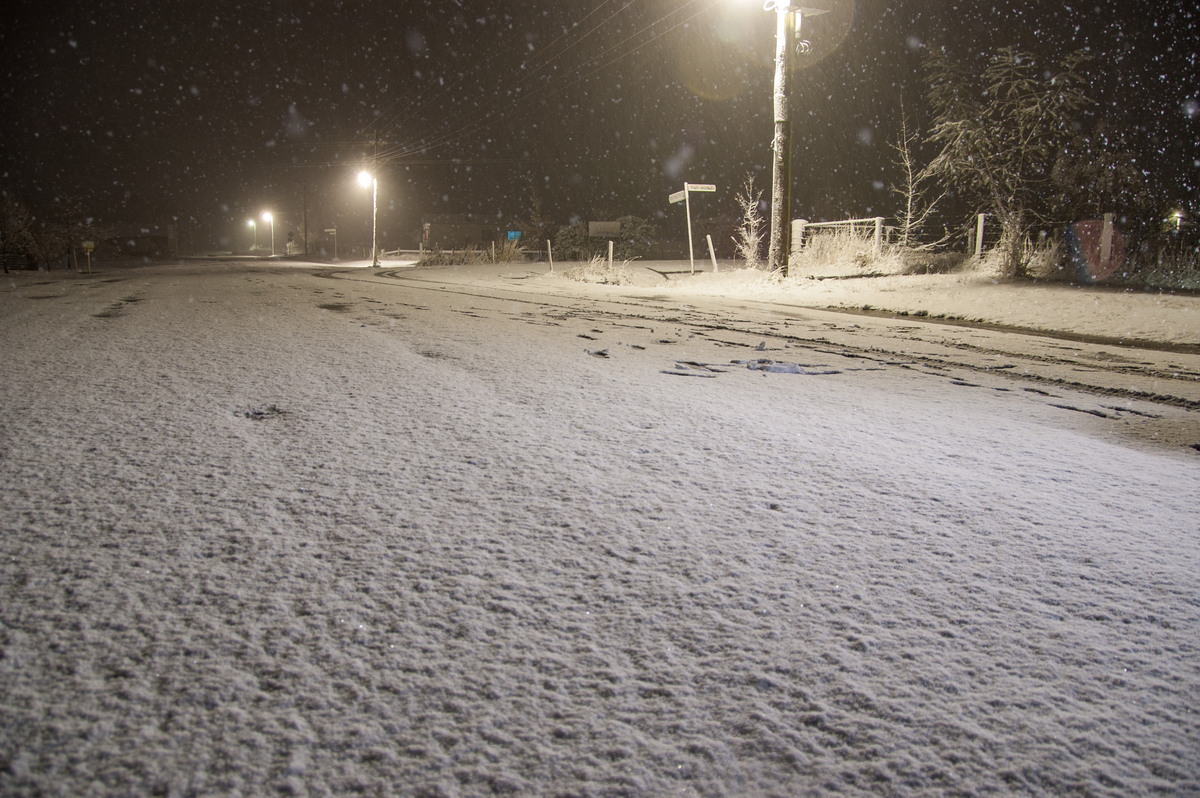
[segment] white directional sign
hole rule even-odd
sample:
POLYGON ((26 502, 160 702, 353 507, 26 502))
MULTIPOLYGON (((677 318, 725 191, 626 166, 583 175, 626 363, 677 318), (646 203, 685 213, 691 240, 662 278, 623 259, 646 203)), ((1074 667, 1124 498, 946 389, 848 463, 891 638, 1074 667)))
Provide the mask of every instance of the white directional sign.
POLYGON ((669 194, 669 201, 673 204, 681 202, 685 203, 687 222, 689 257, 692 273, 696 272, 695 267, 690 207, 690 201, 689 197, 691 192, 715 192, 717 187, 713 184, 695 184, 685 182, 683 190, 669 194))

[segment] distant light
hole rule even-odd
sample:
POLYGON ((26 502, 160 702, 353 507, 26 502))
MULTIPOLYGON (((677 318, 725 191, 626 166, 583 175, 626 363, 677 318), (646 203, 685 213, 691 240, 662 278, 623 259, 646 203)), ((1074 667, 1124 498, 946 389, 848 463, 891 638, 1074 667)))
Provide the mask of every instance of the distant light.
POLYGON ((371 185, 374 177, 368 172, 364 170, 359 172, 357 176, 357 180, 360 185, 364 187, 367 187, 371 185))
POLYGON ((263 221, 265 221, 269 223, 273 221, 272 213, 268 212, 264 212, 261 217, 263 221))

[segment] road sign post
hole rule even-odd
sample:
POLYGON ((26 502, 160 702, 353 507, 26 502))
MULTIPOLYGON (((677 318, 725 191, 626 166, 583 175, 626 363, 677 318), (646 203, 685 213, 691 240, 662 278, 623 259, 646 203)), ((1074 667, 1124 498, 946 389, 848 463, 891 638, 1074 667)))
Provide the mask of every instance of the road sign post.
POLYGON ((323 232, 332 236, 334 248, 333 256, 333 260, 336 262, 338 260, 337 249, 337 243, 336 226, 331 228, 326 228, 323 232))
POLYGON ((715 192, 716 188, 714 184, 694 184, 685 182, 683 190, 669 195, 669 202, 673 204, 684 201, 687 221, 687 231, 689 251, 689 258, 691 273, 695 273, 695 267, 690 207, 690 192, 715 192))

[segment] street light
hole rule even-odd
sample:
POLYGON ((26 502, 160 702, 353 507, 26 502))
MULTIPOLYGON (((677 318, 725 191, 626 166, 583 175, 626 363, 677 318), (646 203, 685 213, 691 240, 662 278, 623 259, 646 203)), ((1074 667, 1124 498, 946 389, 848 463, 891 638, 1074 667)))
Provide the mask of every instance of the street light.
MULTIPOLYGON (((786 277, 788 264, 788 235, 789 229, 791 176, 790 171, 790 146, 791 128, 788 106, 788 89, 791 54, 804 17, 826 13, 826 9, 792 6, 792 0, 764 0, 764 10, 777 12, 775 69, 773 102, 774 113, 773 164, 769 247, 768 254, 769 268, 786 277)), ((802 43, 804 50, 808 49, 807 43, 802 43)))
POLYGON ((372 192, 372 267, 379 267, 377 236, 378 186, 378 181, 376 176, 365 170, 359 172, 357 179, 359 184, 364 187, 371 186, 372 192))
POLYGON ((271 237, 271 252, 273 258, 275 255, 275 247, 274 232, 273 215, 269 212, 263 212, 262 217, 263 221, 270 223, 271 237))
POLYGON ((255 219, 248 219, 246 224, 253 229, 253 244, 251 250, 252 254, 257 248, 257 225, 255 219))

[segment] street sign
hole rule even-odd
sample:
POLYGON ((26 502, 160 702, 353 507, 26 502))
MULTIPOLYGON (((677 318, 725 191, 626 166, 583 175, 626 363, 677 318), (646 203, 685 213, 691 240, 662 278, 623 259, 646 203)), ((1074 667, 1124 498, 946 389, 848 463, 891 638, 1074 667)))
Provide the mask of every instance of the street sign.
POLYGON ((597 221, 588 223, 589 237, 620 236, 620 225, 619 221, 597 221))
POLYGON ((684 202, 686 211, 688 240, 689 258, 692 274, 695 270, 690 205, 689 192, 715 192, 716 188, 715 184, 694 184, 685 182, 683 190, 669 194, 669 200, 671 204, 684 202))
POLYGON ((335 234, 336 232, 336 228, 325 228, 324 231, 327 234, 335 234))

